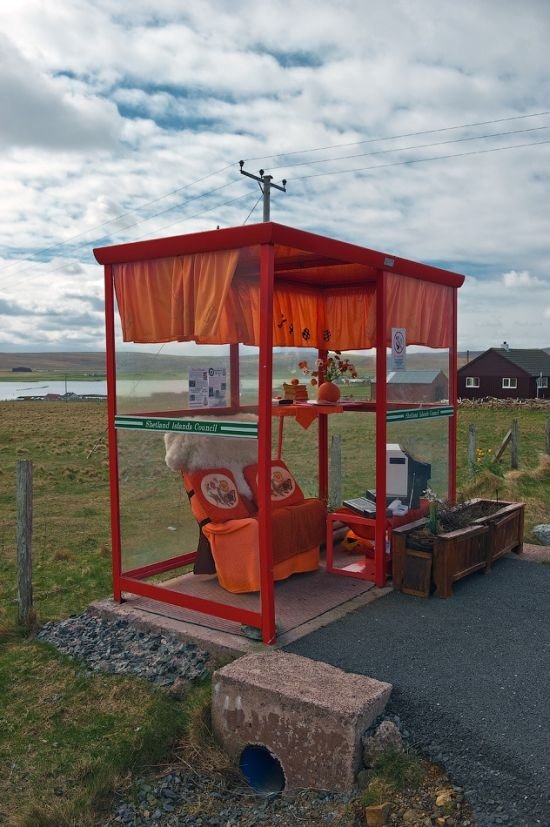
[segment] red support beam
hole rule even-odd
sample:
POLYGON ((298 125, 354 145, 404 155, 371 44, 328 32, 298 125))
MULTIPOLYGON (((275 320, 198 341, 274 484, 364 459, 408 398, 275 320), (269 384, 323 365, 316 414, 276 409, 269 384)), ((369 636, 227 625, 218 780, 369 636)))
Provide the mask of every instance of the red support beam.
POLYGON ((265 645, 275 642, 275 620, 271 513, 271 488, 270 484, 271 470, 272 408, 272 358, 273 332, 272 328, 274 265, 274 248, 270 243, 261 246, 260 259, 260 338, 259 361, 259 423, 258 446, 258 505, 261 609, 262 615, 262 638, 265 645))
MULTIPOLYGON (((239 344, 231 344, 229 348, 230 356, 230 406, 232 410, 236 412, 240 409, 240 377, 239 354, 239 344)), ((226 411, 220 411, 220 413, 224 413, 226 411)))
POLYGON ((127 577, 121 577, 121 587, 126 592, 159 601, 159 602, 184 608, 258 628, 261 628, 261 614, 226 604, 204 599, 178 592, 167 587, 154 584, 147 583, 127 577))
MULTIPOLYGON (((318 497, 327 504, 328 500, 329 477, 328 458, 328 416, 318 416, 318 497)), ((318 350, 318 357, 325 365, 328 354, 328 350, 318 350)), ((320 384, 324 381, 323 366, 319 369, 318 383, 320 384)))
POLYGON ((105 293, 106 347, 106 365, 108 400, 108 441, 109 451, 111 530, 112 558, 113 596, 117 602, 122 602, 120 581, 122 569, 121 558, 120 513, 118 454, 117 436, 114 421, 116 414, 116 358, 115 354, 114 301, 114 285, 111 265, 106 265, 104 269, 105 293))
POLYGON ((386 517, 386 434, 387 395, 386 382, 387 369, 386 346, 387 341, 386 332, 386 300, 385 277, 384 271, 380 271, 377 278, 376 297, 376 413, 375 417, 376 427, 376 502, 375 559, 375 585, 383 588, 386 580, 385 567, 386 517))
POLYGON ((457 374, 458 366, 457 341, 457 308, 458 298, 457 289, 453 290, 452 305, 452 331, 451 344, 449 350, 449 403, 453 406, 454 412, 453 416, 449 417, 448 428, 448 497, 451 502, 456 502, 456 486, 457 464, 456 444, 457 440, 457 418, 458 414, 457 401, 458 390, 457 385, 458 378, 457 374))
POLYGON ((194 562, 197 556, 197 552, 192 552, 181 555, 124 572, 123 575, 127 578, 133 578, 138 580, 176 569, 194 562))

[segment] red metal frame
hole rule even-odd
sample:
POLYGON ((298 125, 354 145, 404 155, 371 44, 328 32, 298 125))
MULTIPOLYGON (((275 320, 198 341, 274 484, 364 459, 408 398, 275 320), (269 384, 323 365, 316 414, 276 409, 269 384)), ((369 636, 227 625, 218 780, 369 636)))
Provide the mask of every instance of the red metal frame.
MULTIPOLYGON (((376 361, 377 403, 343 403, 337 410, 376 411, 376 489, 384 493, 386 488, 386 417, 388 408, 407 406, 386 401, 387 337, 385 271, 457 288, 463 283, 463 277, 454 273, 281 225, 268 223, 115 246, 94 251, 98 261, 105 265, 105 298, 111 506, 113 597, 120 603, 123 591, 165 603, 260 628, 263 642, 270 645, 276 638, 269 480, 273 413, 280 414, 277 453, 281 453, 284 417, 292 413, 286 409, 272 410, 272 313, 274 281, 279 274, 286 281, 316 285, 320 288, 371 282, 376 283, 376 361), (113 265, 163 257, 260 246, 260 325, 259 406, 241 406, 239 380, 239 345, 230 345, 230 403, 228 408, 215 410, 217 415, 257 409, 259 416, 258 449, 258 485, 261 612, 252 612, 224 603, 191 596, 162 585, 143 582, 152 575, 170 571, 192 562, 196 555, 192 552, 123 572, 121 547, 118 442, 114 421, 117 413, 113 265), (285 250, 277 257, 277 245, 285 250)), ((453 290, 452 342, 449 351, 449 400, 456 412, 449 422, 449 496, 456 496, 457 294, 453 290)), ((384 496, 381 496, 375 519, 375 560, 357 567, 357 572, 339 572, 374 580, 377 586, 385 585, 387 570, 385 547, 387 525, 384 496)), ((328 500, 328 416, 318 415, 318 453, 319 497, 328 500)), ((153 413, 147 410, 147 416, 172 416, 197 415, 196 410, 153 413)), ((327 567, 332 566, 332 536, 327 537, 327 567)), ((326 357, 326 351, 320 350, 319 357, 326 357)))
POLYGON ((449 349, 449 403, 453 406, 454 415, 449 417, 448 428, 448 477, 449 481, 448 488, 448 497, 451 502, 456 502, 456 483, 457 461, 456 447, 457 433, 458 393, 458 374, 457 341, 458 315, 457 310, 458 300, 457 291, 455 290, 452 297, 452 330, 451 345, 449 349))
POLYGON ((111 524, 113 595, 117 603, 122 600, 120 580, 122 571, 121 558, 120 513, 118 451, 117 435, 114 423, 116 412, 116 371, 114 313, 114 289, 111 265, 105 265, 105 282, 106 347, 106 362, 108 403, 108 434, 109 456, 111 524))
POLYGON ((232 621, 241 623, 260 628, 262 614, 239 608, 220 602, 203 599, 176 591, 166 586, 151 584, 126 576, 122 576, 120 581, 122 589, 131 593, 176 606, 223 618, 232 621))
POLYGON ((274 266, 274 250, 272 244, 264 244, 261 249, 260 284, 259 413, 258 450, 258 506, 260 569, 260 583, 262 628, 262 641, 267 644, 275 641, 275 620, 273 566, 271 513, 271 493, 270 488, 271 466, 272 398, 272 344, 273 340, 272 319, 274 266))
POLYGON ((377 498, 376 526, 375 537, 375 586, 382 587, 385 583, 384 563, 386 532, 386 441, 387 392, 386 387, 387 365, 386 349, 387 345, 386 326, 386 291, 384 271, 380 271, 377 278, 376 301, 376 410, 375 418, 376 426, 376 490, 385 494, 377 498))

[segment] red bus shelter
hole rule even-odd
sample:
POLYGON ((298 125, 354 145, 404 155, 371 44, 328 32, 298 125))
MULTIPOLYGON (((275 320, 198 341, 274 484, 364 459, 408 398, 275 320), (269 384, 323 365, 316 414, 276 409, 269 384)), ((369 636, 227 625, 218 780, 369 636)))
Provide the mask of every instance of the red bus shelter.
MULTIPOLYGON (((465 278, 455 273, 275 223, 258 224, 94 249, 96 260, 105 267, 105 290, 113 580, 115 600, 121 601, 125 592, 259 628, 265 644, 275 641, 274 564, 271 473, 272 455, 282 456, 282 425, 294 420, 309 428, 296 438, 304 483, 328 511, 325 525, 330 533, 342 503, 329 505, 329 442, 331 423, 338 421, 345 435, 352 434, 348 465, 357 469, 344 493, 361 493, 369 486, 376 491, 375 513, 365 517, 374 548, 372 560, 339 573, 370 578, 380 587, 387 581, 388 496, 398 493, 388 483, 388 450, 406 443, 430 462, 440 495, 453 499, 456 493, 457 291, 465 278), (166 525, 188 506, 180 499, 175 506, 175 477, 165 468, 159 435, 168 433, 222 440, 224 435, 253 445, 257 456, 256 511, 259 573, 260 611, 246 611, 225 601, 222 588, 218 601, 173 589, 159 578, 195 562, 197 551, 184 552, 178 526, 166 525), (322 362, 335 350, 371 368, 376 382, 376 402, 360 395, 369 378, 360 378, 334 407, 317 405, 313 400, 277 405, 281 378, 303 353, 322 362), (427 404, 421 400, 392 402, 386 380, 389 369, 404 370, 413 353, 428 358, 448 375, 449 398, 427 404), (241 426, 234 425, 244 413, 257 415, 241 426), (195 394, 196 384, 204 376, 204 386, 195 394)), ((411 512, 413 503, 402 495, 401 507, 411 512)), ((332 567, 332 535, 329 544, 332 567)))

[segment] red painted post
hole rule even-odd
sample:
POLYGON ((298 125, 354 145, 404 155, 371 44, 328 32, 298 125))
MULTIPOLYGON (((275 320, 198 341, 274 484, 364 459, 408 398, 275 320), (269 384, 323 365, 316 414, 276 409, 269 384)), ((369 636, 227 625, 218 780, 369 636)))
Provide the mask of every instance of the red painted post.
POLYGON ((232 344, 229 346, 230 360, 230 407, 237 413, 240 409, 240 376, 239 353, 239 344, 232 344))
MULTIPOLYGON (((317 416, 318 440, 318 495, 321 500, 327 504, 328 500, 328 416, 317 416)), ((325 350, 318 350, 318 358, 325 362, 329 353, 325 350)), ((324 380, 324 372, 322 366, 319 371, 318 382, 319 386, 324 380)))
POLYGON ((385 585, 386 577, 385 571, 386 521, 386 425, 387 403, 386 381, 387 369, 386 346, 386 296, 385 275, 384 271, 378 271, 376 287, 376 425, 376 502, 377 506, 376 517, 375 544, 375 585, 381 587, 385 585))
POLYGON ((114 600, 122 603, 120 580, 122 572, 121 553, 119 484, 117 436, 114 423, 116 412, 116 370, 114 314, 115 310, 112 265, 106 265, 104 269, 105 289, 106 354, 108 422, 109 466, 110 474, 110 504, 111 526, 112 562, 113 594, 114 600))
POLYGON ((456 485, 457 463, 456 445, 457 439, 457 372, 458 368, 457 349, 457 288, 449 287, 452 292, 452 309, 451 340, 449 352, 449 404, 453 406, 453 415, 449 417, 448 428, 448 497, 451 502, 456 502, 456 485))
POLYGON ((260 571, 260 583, 262 630, 262 640, 266 645, 275 642, 275 623, 271 507, 270 481, 271 471, 272 401, 273 290, 274 270, 274 247, 270 244, 263 244, 260 253, 260 341, 259 364, 259 423, 258 446, 258 520, 260 571))

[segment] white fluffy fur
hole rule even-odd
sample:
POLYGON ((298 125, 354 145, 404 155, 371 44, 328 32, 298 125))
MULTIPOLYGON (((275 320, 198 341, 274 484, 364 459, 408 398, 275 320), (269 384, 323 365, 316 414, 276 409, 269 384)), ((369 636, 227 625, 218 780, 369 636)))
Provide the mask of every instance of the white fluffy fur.
MULTIPOLYGON (((165 462, 171 470, 191 472, 213 468, 227 468, 233 473, 239 492, 249 498, 253 495, 242 473, 244 467, 257 462, 257 439, 223 437, 195 434, 169 432, 164 435, 165 447, 165 462)), ((240 414, 222 418, 244 421, 257 421, 257 416, 253 414, 240 414)), ((201 419, 208 419, 213 417, 201 417, 201 419)))

